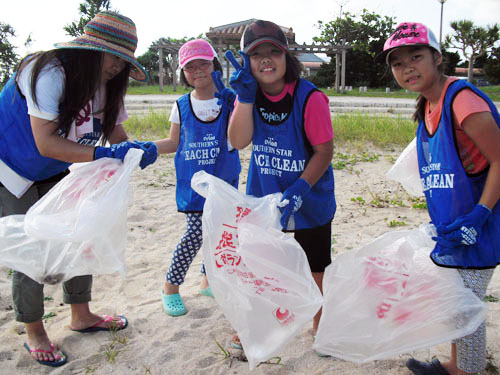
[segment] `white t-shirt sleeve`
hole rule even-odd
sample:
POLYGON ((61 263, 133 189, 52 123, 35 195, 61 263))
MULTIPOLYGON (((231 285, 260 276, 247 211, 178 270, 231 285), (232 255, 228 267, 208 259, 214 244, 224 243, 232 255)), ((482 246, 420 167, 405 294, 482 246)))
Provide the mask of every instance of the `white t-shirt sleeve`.
POLYGON ((175 103, 172 106, 172 108, 170 114, 169 121, 172 123, 180 124, 180 119, 177 102, 173 102, 175 103))
POLYGON ((56 66, 49 64, 43 68, 38 77, 36 87, 36 94, 38 105, 34 103, 31 91, 31 75, 33 62, 30 62, 23 70, 18 78, 18 85, 23 95, 27 98, 28 114, 32 116, 52 121, 58 117, 59 113, 59 105, 60 99, 63 94, 64 87, 64 73, 61 67, 56 66))

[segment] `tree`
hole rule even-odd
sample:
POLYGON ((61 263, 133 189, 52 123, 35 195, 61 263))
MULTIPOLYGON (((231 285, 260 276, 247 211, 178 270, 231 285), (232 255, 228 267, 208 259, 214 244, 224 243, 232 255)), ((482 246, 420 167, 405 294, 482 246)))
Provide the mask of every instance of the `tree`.
POLYGON ((455 70, 457 66, 460 61, 460 55, 456 52, 450 52, 446 50, 443 45, 441 49, 441 51, 443 58, 445 68, 444 70, 444 74, 450 76, 454 76, 455 74, 455 70))
POLYGON ((473 77, 473 70, 476 60, 487 53, 495 44, 500 39, 499 26, 496 24, 485 28, 474 25, 472 21, 466 20, 457 21, 451 22, 451 26, 454 31, 452 35, 446 35, 445 42, 446 47, 450 47, 461 51, 463 55, 468 61, 468 82, 472 81, 473 77))
MULTIPOLYGON (((335 20, 325 23, 318 21, 318 27, 321 31, 321 36, 313 38, 316 42, 334 45, 340 44, 343 40, 353 48, 347 51, 346 59, 346 82, 353 86, 362 85, 374 87, 386 85, 393 81, 391 75, 386 73, 387 69, 384 60, 375 58, 382 52, 385 40, 389 37, 393 29, 395 22, 392 17, 383 17, 364 8, 360 15, 356 16, 348 12, 343 13, 341 17, 337 17, 335 20)), ((334 59, 333 60, 330 64, 335 64, 334 59)))
MULTIPOLYGON (((137 60, 146 70, 150 78, 147 84, 155 84, 159 83, 159 78, 158 74, 159 68, 159 55, 157 46, 163 44, 176 44, 181 45, 190 40, 194 39, 196 38, 189 38, 185 37, 181 39, 167 38, 162 37, 151 44, 147 52, 137 58, 137 60)), ((172 64, 173 55, 164 52, 163 57, 163 64, 165 76, 165 84, 173 84, 173 76, 175 73, 172 67, 173 65, 177 66, 177 64, 172 64)), ((200 34, 197 38, 198 39, 202 38, 200 34)))
POLYGON ((2 88, 8 80, 12 74, 15 66, 19 60, 19 56, 16 54, 15 49, 16 48, 8 39, 15 36, 15 32, 13 28, 8 24, 0 22, 0 85, 2 88))
POLYGON ((484 68, 488 81, 493 84, 500 84, 500 47, 498 48, 493 48, 489 57, 484 64, 484 68))
POLYGON ((80 19, 69 24, 63 27, 67 34, 71 36, 76 37, 80 36, 84 34, 84 28, 87 23, 98 13, 103 10, 109 10, 111 5, 110 0, 85 0, 85 3, 80 3, 79 8, 80 19))

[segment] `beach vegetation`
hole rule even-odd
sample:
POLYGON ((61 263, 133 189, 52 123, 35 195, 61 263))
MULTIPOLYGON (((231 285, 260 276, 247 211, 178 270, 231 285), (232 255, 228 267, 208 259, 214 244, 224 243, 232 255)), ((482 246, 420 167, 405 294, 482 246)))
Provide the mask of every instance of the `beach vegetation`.
MULTIPOLYGON (((221 361, 229 360, 229 367, 231 367, 234 359, 239 360, 237 361, 247 362, 247 358, 242 350, 239 354, 233 354, 230 350, 226 348, 216 340, 215 341, 220 351, 212 354, 218 355, 223 357, 221 361)), ((276 356, 264 362, 259 363, 257 366, 264 364, 275 365, 281 365, 281 357, 276 356)))
POLYGON ((351 201, 356 203, 361 206, 365 205, 366 203, 365 199, 363 197, 357 196, 359 197, 355 197, 351 198, 351 201))
POLYGON ((487 295, 484 297, 484 301, 488 302, 495 303, 499 302, 500 300, 499 298, 492 295, 487 295))
POLYGON ((409 198, 411 205, 411 207, 414 209, 427 209, 427 203, 424 197, 411 197, 409 198))
POLYGON ((406 225, 406 223, 407 222, 394 219, 389 222, 388 226, 392 228, 393 227, 407 226, 406 225))
POLYGON ((44 314, 42 318, 42 319, 46 324, 48 320, 49 319, 56 316, 56 313, 52 312, 50 312, 45 314, 44 314))
MULTIPOLYGON (((379 116, 372 116, 360 114, 340 115, 333 117, 332 122, 336 147, 351 147, 360 154, 347 154, 340 152, 336 152, 332 166, 336 169, 343 169, 361 162, 377 161, 381 154, 371 151, 375 148, 388 149, 406 147, 415 136, 417 124, 409 119, 397 117, 379 116)), ((169 113, 151 112, 144 116, 132 115, 124 124, 127 132, 132 139, 145 140, 167 138, 170 130, 169 113)))

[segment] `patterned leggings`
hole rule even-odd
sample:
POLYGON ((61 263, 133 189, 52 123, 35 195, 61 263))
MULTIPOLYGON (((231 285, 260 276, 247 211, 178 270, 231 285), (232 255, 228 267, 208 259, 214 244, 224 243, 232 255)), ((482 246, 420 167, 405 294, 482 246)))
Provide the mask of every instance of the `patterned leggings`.
MULTIPOLYGON (((478 373, 482 371, 486 368, 486 327, 484 321, 475 332, 469 335, 453 341, 456 345, 457 355, 457 365, 460 370, 470 373, 478 373)), ((488 285, 494 272, 494 269, 475 270, 461 269, 457 269, 464 282, 465 287, 470 288, 480 300, 484 299, 488 285)))
MULTIPOLYGON (((187 226, 186 231, 177 245, 168 271, 166 275, 166 280, 173 285, 179 285, 183 284, 187 272, 192 262, 202 245, 202 213, 187 213, 186 218, 187 226)), ((205 275, 205 269, 203 264, 200 271, 205 275)))

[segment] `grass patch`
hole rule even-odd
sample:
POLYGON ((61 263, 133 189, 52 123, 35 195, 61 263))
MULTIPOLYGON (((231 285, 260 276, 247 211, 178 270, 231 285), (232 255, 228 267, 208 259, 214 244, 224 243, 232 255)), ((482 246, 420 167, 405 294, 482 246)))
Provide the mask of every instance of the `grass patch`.
POLYGON ((42 318, 42 319, 46 324, 48 320, 49 319, 56 316, 56 313, 52 312, 50 312, 45 314, 44 314, 42 318))
POLYGON ((366 152, 367 147, 367 143, 372 144, 373 146, 386 149, 392 146, 398 146, 403 147, 409 144, 415 136, 416 132, 417 124, 409 119, 395 117, 359 115, 337 115, 333 117, 332 121, 335 138, 335 144, 342 146, 352 146, 366 152))
MULTIPOLYGON (((359 92, 359 88, 355 87, 352 91, 346 91, 343 93, 337 93, 334 88, 320 88, 327 96, 344 96, 367 97, 403 98, 417 99, 418 94, 400 89, 391 89, 390 93, 385 93, 385 87, 381 88, 369 88, 367 92, 359 92)), ((163 85, 163 91, 160 91, 159 85, 135 84, 129 87, 126 94, 131 95, 181 95, 190 92, 191 88, 187 88, 182 85, 178 85, 175 92, 172 85, 163 85)), ((494 86, 485 86, 479 88, 484 92, 494 101, 500 101, 500 85, 494 86)))
MULTIPOLYGON (((234 354, 229 350, 227 349, 216 340, 215 341, 220 351, 221 352, 214 352, 215 355, 222 356, 222 361, 228 360, 229 369, 231 368, 233 360, 237 360, 243 362, 247 362, 247 358, 242 350, 239 354, 234 354)), ((263 364, 272 365, 281 365, 281 357, 273 357, 265 362, 258 363, 257 367, 263 364)))
POLYGON ((123 123, 128 135, 131 139, 146 140, 167 138, 170 130, 170 125, 169 118, 170 114, 152 112, 145 116, 139 116, 133 115, 128 118, 129 119, 123 123))
MULTIPOLYGON (((407 146, 415 136, 417 124, 409 119, 380 116, 354 115, 339 115, 333 117, 332 124, 335 135, 335 145, 340 146, 351 146, 360 151, 360 155, 344 155, 337 153, 334 158, 340 164, 335 169, 342 169, 347 166, 351 166, 361 161, 375 161, 379 155, 367 152, 368 144, 378 148, 389 149, 394 146, 403 147, 407 146)), ((169 134, 170 124, 168 120, 169 114, 152 112, 144 116, 131 116, 124 124, 125 128, 131 139, 146 140, 167 138, 169 134)))
POLYGON ((484 301, 488 302, 495 303, 499 302, 499 298, 496 297, 491 295, 486 295, 484 299, 484 301))
POLYGON ((163 85, 163 91, 160 91, 159 85, 135 84, 133 86, 129 86, 127 90, 127 95, 182 95, 191 91, 191 88, 187 88, 182 85, 177 85, 175 92, 172 85, 163 85))

